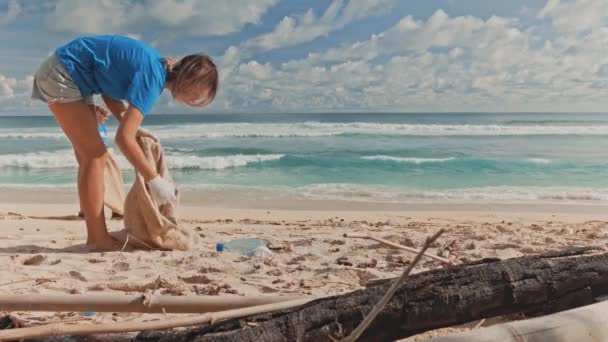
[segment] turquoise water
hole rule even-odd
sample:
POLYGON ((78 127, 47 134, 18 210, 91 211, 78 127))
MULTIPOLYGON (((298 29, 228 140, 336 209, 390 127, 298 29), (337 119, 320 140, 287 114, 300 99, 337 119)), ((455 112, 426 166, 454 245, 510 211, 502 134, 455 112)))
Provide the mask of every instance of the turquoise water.
MULTIPOLYGON (((173 176, 182 188, 216 188, 271 189, 317 198, 347 198, 358 200, 405 202, 441 199, 453 200, 548 201, 601 202, 608 200, 608 115, 602 114, 382 114, 304 114, 276 115, 262 114, 240 115, 153 115, 145 119, 145 127, 158 134, 163 142, 173 176)), ((51 116, 45 117, 0 117, 0 186, 74 186, 76 175, 76 163, 69 143, 51 116)), ((132 171, 128 163, 120 157, 127 183, 132 179, 132 171)), ((109 136, 113 136, 115 128, 111 122, 108 126, 109 136)))

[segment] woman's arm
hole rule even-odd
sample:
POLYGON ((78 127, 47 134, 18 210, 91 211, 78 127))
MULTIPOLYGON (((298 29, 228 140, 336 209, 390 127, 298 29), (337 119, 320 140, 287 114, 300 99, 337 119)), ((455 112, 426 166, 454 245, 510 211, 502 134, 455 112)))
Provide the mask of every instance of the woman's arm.
POLYGON ((123 114, 126 110, 127 109, 122 101, 118 100, 116 100, 105 94, 102 94, 102 98, 104 102, 108 108, 119 122, 122 121, 123 115, 123 114))
POLYGON ((142 113, 134 106, 129 106, 122 116, 115 138, 116 145, 120 148, 122 152, 127 159, 144 178, 147 183, 158 175, 156 171, 147 161, 143 153, 136 140, 137 133, 144 117, 142 113))

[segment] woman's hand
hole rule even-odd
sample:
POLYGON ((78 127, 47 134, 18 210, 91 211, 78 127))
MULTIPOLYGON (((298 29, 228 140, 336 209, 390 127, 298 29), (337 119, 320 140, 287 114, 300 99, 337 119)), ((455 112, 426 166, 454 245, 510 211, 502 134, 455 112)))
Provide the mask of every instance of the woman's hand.
POLYGON ((141 138, 146 137, 150 138, 156 142, 158 143, 159 142, 159 138, 151 132, 141 127, 139 127, 136 133, 136 136, 141 138))
POLYGON ((148 182, 158 176, 158 174, 153 166, 150 165, 144 155, 137 141, 137 135, 139 131, 141 123, 144 117, 142 113, 134 106, 129 106, 122 119, 116 133, 115 142, 129 162, 134 166, 137 172, 141 174, 146 182, 148 182))
POLYGON ((104 123, 107 119, 109 117, 110 113, 107 109, 98 105, 92 105, 94 106, 94 110, 98 124, 100 124, 104 123))
POLYGON ((174 184, 158 175, 154 178, 148 182, 150 188, 150 192, 151 196, 158 206, 170 203, 176 201, 176 190, 174 184))

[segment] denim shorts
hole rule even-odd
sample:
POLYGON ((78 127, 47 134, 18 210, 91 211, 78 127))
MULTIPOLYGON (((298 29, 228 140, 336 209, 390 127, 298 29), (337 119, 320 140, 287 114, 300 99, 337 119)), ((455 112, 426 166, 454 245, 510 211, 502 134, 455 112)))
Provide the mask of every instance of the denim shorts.
POLYGON ((68 103, 83 100, 88 103, 94 103, 92 96, 84 97, 76 84, 67 71, 56 53, 52 53, 39 67, 34 76, 33 86, 31 98, 40 100, 47 103, 68 103))

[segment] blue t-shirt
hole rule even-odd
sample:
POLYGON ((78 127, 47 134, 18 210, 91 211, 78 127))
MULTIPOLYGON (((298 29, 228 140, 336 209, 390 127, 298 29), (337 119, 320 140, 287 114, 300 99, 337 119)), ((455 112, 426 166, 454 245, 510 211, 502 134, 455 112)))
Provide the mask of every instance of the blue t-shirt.
POLYGON ((106 94, 115 99, 126 101, 140 110, 144 115, 148 114, 157 99, 164 89, 167 73, 162 57, 156 50, 137 40, 122 36, 102 35, 104 36, 87 36, 78 38, 57 49, 56 53, 70 75, 80 90, 83 96, 90 96, 96 94, 106 94))

